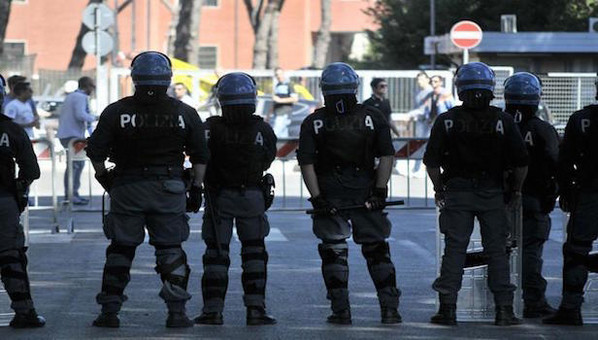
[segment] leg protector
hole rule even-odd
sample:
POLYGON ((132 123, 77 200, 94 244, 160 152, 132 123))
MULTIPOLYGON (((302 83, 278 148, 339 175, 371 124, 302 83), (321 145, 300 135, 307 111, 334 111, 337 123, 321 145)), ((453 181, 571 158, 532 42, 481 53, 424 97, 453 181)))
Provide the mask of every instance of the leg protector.
POLYGON ((106 251, 106 262, 104 267, 102 285, 102 291, 96 297, 97 303, 103 306, 102 311, 109 313, 117 313, 120 309, 123 303, 128 298, 124 294, 125 289, 130 280, 130 270, 135 254, 136 246, 130 246, 120 245, 113 242, 108 247, 106 251))
POLYGON ((267 277, 267 267, 268 257, 263 238, 256 240, 248 240, 242 241, 242 248, 241 252, 243 273, 242 274, 242 281, 244 292, 244 302, 246 307, 258 307, 265 308, 265 292, 267 277))
POLYGON ((348 283, 349 270, 347 260, 348 258, 348 247, 345 240, 339 241, 333 241, 325 240, 317 246, 322 262, 322 272, 326 288, 328 292, 327 297, 331 302, 333 312, 337 313, 350 308, 349 300, 348 283))
POLYGON ((166 303, 170 312, 184 312, 184 305, 192 296, 186 291, 190 273, 190 268, 187 263, 187 259, 186 254, 180 246, 163 246, 155 245, 156 264, 155 271, 160 274, 163 285, 159 295, 166 303))
POLYGON ((228 285, 228 271, 230 264, 229 251, 229 247, 226 243, 221 245, 221 252, 219 253, 216 243, 206 241, 206 250, 203 259, 204 272, 202 278, 202 293, 204 304, 203 313, 222 313, 224 306, 224 302, 228 285))
POLYGON ((563 246, 563 296, 560 308, 571 309, 578 309, 582 306, 584 292, 583 289, 587 280, 588 274, 588 270, 586 266, 587 256, 592 248, 592 240, 579 240, 570 236, 563 246))
POLYGON ((1 279, 8 294, 12 302, 10 307, 17 313, 26 313, 34 308, 30 292, 30 285, 26 268, 28 263, 24 248, 22 249, 11 249, 0 252, 0 265, 1 279))
POLYGON ((396 283, 396 275, 395 268, 391 260, 388 242, 378 242, 374 243, 362 244, 362 253, 366 259, 369 272, 377 291, 381 308, 390 308, 395 309, 398 307, 400 292, 397 288, 396 283))

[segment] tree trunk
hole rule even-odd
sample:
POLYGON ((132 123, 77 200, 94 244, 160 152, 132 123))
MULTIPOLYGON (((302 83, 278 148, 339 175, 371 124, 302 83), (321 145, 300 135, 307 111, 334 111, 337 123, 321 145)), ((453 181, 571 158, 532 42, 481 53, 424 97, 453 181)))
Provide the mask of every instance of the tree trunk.
MULTIPOLYGON (((82 23, 78 34, 76 39, 76 43, 72 53, 70 61, 68 65, 69 69, 81 70, 84 64, 85 59, 87 54, 82 46, 82 41, 83 37, 86 33, 90 31, 86 26, 82 23)), ((103 3, 103 0, 89 0, 88 5, 94 3, 103 3)))
POLYGON ((176 31, 176 38, 174 44, 174 57, 185 61, 195 65, 199 65, 199 27, 201 14, 202 0, 181 0, 176 31))
POLYGON ((321 25, 317 33, 316 40, 313 51, 312 66, 317 69, 322 69, 326 63, 326 59, 331 38, 330 30, 331 24, 331 0, 321 0, 321 25))
POLYGON ((9 21, 11 6, 11 0, 0 0, 0 57, 3 53, 4 49, 4 42, 6 33, 6 29, 9 21))
POLYGON ((278 5, 276 9, 273 14, 271 24, 268 43, 267 69, 273 69, 279 66, 278 63, 278 51, 279 29, 279 19, 282 8, 284 4, 284 0, 278 0, 278 5))
POLYGON ((269 0, 262 17, 258 28, 255 37, 254 47, 253 64, 253 69, 266 69, 268 50, 268 39, 270 31, 273 16, 279 2, 275 0, 269 0))

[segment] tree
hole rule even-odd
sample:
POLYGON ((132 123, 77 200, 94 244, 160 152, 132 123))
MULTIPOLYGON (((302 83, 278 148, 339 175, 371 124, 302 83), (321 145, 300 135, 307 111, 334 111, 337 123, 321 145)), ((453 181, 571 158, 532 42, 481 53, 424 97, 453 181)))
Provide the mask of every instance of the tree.
POLYGON ((321 0, 321 25, 318 31, 316 36, 316 40, 313 52, 312 67, 318 69, 322 69, 325 65, 328 52, 328 48, 330 43, 331 37, 330 31, 331 23, 331 0, 321 0))
MULTIPOLYGON (((545 0, 540 3, 534 0, 505 0, 492 2, 481 0, 436 0, 436 33, 441 34, 448 32, 453 24, 460 20, 468 19, 477 22, 485 31, 500 31, 500 14, 517 14, 519 31, 585 31, 587 27, 587 18, 598 13, 598 6, 595 1, 579 0, 545 0)), ((378 68, 415 68, 419 65, 427 63, 428 57, 423 54, 423 41, 425 36, 429 35, 429 22, 430 16, 429 1, 415 0, 381 0, 366 11, 379 26, 379 30, 368 32, 372 45, 372 52, 369 58, 378 68)))
MULTIPOLYGON (((253 69, 262 69, 266 68, 268 59, 269 39, 271 31, 273 17, 277 11, 279 12, 282 7, 284 0, 258 0, 254 6, 254 0, 244 0, 250 20, 255 36, 253 62, 253 69), (264 4, 266 5, 264 9, 264 4)), ((277 41, 277 36, 275 40, 277 41)))
POLYGON ((270 29, 268 41, 268 49, 267 64, 267 68, 272 69, 278 67, 278 48, 279 26, 279 19, 282 8, 284 4, 284 0, 278 1, 278 5, 273 13, 270 29))
MULTIPOLYGON (((75 46, 72 52, 71 58, 68 65, 69 69, 81 70, 84 64, 85 58, 87 54, 82 46, 82 41, 83 37, 86 33, 90 31, 82 22, 80 28, 80 29, 78 34, 76 40, 75 46)), ((88 5, 95 3, 103 3, 103 0, 89 0, 88 5)))
POLYGON ((178 15, 178 22, 176 26, 176 38, 174 42, 174 57, 185 61, 195 65, 199 65, 199 27, 201 14, 202 0, 181 0, 178 15))
POLYGON ((0 0, 0 57, 3 53, 4 49, 4 42, 6 33, 6 29, 9 21, 11 6, 11 0, 0 0))

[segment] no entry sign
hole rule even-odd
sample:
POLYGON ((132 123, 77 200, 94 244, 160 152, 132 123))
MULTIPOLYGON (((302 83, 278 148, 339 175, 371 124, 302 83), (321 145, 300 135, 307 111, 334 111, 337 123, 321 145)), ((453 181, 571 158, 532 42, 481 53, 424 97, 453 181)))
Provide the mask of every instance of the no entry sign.
POLYGON ((481 42, 482 38, 482 31, 480 27, 475 22, 471 21, 460 21, 454 25, 451 29, 450 34, 450 38, 453 44, 460 48, 467 50, 475 47, 481 42))

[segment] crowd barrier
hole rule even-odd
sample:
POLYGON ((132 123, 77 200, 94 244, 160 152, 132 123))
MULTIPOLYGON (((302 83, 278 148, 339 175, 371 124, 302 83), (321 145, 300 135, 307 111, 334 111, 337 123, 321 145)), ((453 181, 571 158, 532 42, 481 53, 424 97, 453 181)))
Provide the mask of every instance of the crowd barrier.
POLYGON ((50 225, 52 234, 59 231, 59 208, 56 187, 56 178, 57 174, 56 167, 56 154, 53 142, 46 138, 36 138, 31 141, 41 169, 41 175, 40 179, 34 182, 31 187, 29 195, 34 204, 28 208, 32 211, 51 211, 51 221, 50 225), (50 184, 50 203, 40 200, 40 182, 45 185, 50 184), (43 165, 49 163, 50 165, 50 179, 43 165))

